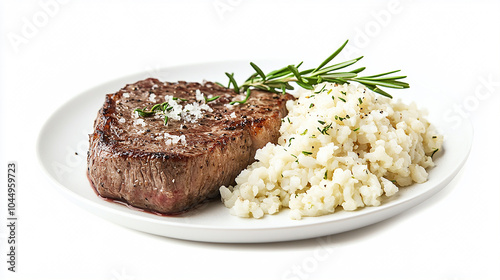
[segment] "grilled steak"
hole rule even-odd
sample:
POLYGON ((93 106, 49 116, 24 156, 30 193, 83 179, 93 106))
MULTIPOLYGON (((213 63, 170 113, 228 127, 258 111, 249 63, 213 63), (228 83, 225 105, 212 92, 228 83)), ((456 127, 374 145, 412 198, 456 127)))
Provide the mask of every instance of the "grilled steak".
POLYGON ((136 207, 164 214, 172 214, 184 211, 203 201, 217 196, 220 185, 232 185, 239 172, 252 162, 256 151, 267 143, 278 141, 281 120, 286 114, 285 102, 292 97, 288 95, 279 95, 263 91, 252 91, 252 95, 246 104, 230 106, 230 102, 240 97, 231 90, 210 82, 201 83, 166 83, 150 78, 125 87, 116 93, 107 95, 103 106, 99 111, 94 124, 94 132, 89 137, 90 145, 88 156, 88 177, 100 196, 125 202, 136 207), (164 103, 170 101, 165 112, 160 111, 152 116, 140 117, 134 110, 138 108, 151 108, 156 104, 164 103), (220 96, 220 98, 207 102, 199 96, 206 97, 220 96), (171 114, 166 125, 164 116, 171 114))

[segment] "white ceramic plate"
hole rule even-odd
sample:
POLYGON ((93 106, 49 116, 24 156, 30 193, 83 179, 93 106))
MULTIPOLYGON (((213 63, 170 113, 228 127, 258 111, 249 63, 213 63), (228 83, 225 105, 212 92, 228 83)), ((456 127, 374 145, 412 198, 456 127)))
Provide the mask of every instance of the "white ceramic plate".
MULTIPOLYGON (((52 115, 40 132, 37 150, 39 160, 45 172, 58 189, 68 198, 82 207, 109 221, 137 230, 158 235, 182 239, 211 242, 235 242, 242 243, 288 241, 328 235, 363 227, 391 217, 420 203, 436 193, 448 184, 459 171, 467 159, 471 145, 473 131, 469 121, 464 120, 458 125, 451 126, 440 118, 438 112, 443 112, 446 94, 432 96, 425 92, 418 92, 418 106, 429 109, 431 120, 445 137, 444 149, 436 160, 437 166, 430 171, 429 180, 425 183, 402 188, 398 194, 388 199, 380 207, 369 207, 352 212, 340 211, 336 213, 320 217, 310 217, 298 221, 289 219, 287 211, 260 219, 244 219, 232 216, 220 201, 213 201, 177 217, 164 217, 133 210, 125 206, 104 201, 95 194, 86 177, 86 154, 88 147, 88 137, 98 110, 102 106, 105 94, 115 92, 128 83, 133 83, 149 76, 146 72, 111 81, 81 93, 65 104, 52 115)), ((155 74, 163 80, 174 81, 180 80, 193 81, 211 80, 216 81, 226 81, 224 71, 235 72, 241 81, 252 71, 247 62, 218 62, 158 69, 155 74)), ((404 97, 405 101, 417 100, 410 91, 404 93, 396 91, 395 95, 404 97)), ((271 62, 259 62, 258 64, 269 70, 283 65, 271 62)))

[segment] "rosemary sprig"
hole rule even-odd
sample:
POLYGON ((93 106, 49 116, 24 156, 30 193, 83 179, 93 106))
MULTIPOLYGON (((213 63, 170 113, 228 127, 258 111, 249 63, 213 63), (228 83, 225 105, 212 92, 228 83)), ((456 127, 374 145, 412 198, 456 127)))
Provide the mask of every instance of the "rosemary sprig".
POLYGON ((400 89, 409 88, 409 84, 400 80, 407 76, 388 76, 401 70, 397 70, 369 76, 359 76, 359 73, 365 70, 365 67, 358 68, 350 71, 337 71, 347 67, 359 61, 363 56, 328 66, 328 65, 344 48, 347 44, 349 40, 346 40, 343 45, 315 68, 299 71, 302 62, 296 65, 289 65, 277 70, 272 71, 267 74, 258 66, 252 62, 250 64, 255 71, 243 84, 239 85, 234 77, 234 73, 225 73, 229 80, 228 88, 233 88, 236 93, 245 92, 248 94, 243 102, 249 99, 249 88, 259 89, 276 93, 284 93, 288 90, 292 90, 295 88, 289 83, 295 83, 303 88, 311 90, 314 85, 324 82, 328 82, 341 84, 353 82, 357 82, 364 85, 372 91, 392 99, 390 94, 381 89, 381 87, 400 89))

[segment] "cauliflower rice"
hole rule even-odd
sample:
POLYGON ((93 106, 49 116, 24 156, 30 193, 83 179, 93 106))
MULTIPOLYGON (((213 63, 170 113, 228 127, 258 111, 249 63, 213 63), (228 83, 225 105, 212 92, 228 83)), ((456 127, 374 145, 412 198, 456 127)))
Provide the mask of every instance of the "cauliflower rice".
POLYGON ((296 99, 287 102, 288 115, 283 119, 280 131, 281 135, 277 145, 270 143, 257 151, 255 157, 256 161, 240 173, 236 180, 237 186, 220 187, 222 200, 232 215, 243 217, 261 218, 266 214, 275 214, 285 207, 290 208, 290 218, 299 220, 304 216, 318 216, 333 213, 339 205, 345 210, 351 211, 364 206, 377 206, 381 204, 381 196, 393 196, 399 188, 415 183, 425 182, 428 177, 426 169, 434 166, 431 155, 442 146, 443 138, 424 117, 425 113, 417 109, 415 104, 406 105, 375 94, 362 85, 322 83, 316 86, 314 90, 302 90, 295 94, 296 99))

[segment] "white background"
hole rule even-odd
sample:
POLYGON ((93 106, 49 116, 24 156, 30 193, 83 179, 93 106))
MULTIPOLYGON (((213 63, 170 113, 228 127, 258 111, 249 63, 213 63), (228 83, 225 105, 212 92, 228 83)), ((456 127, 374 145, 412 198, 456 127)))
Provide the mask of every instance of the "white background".
POLYGON ((499 181, 500 57, 500 1, 251 1, 229 0, 185 1, 12 1, 1 1, 0 109, 1 113, 1 176, 0 279, 309 279, 500 279, 500 185, 499 181), (412 86, 407 92, 425 90, 448 97, 450 106, 440 113, 453 125, 467 117, 473 122, 475 133, 471 154, 463 170, 449 186, 426 202, 389 220, 364 228, 324 238, 272 244, 213 244, 174 240, 133 231, 103 220, 66 200, 42 173, 35 156, 35 144, 38 132, 53 111, 82 91, 121 76, 143 71, 162 78, 158 69, 168 66, 217 60, 283 58, 295 63, 301 60, 319 62, 339 46, 346 38, 351 40, 350 56, 366 55, 362 63, 377 72, 402 68, 412 86), (18 271, 13 273, 6 270, 6 166, 8 161, 18 161, 18 271))

